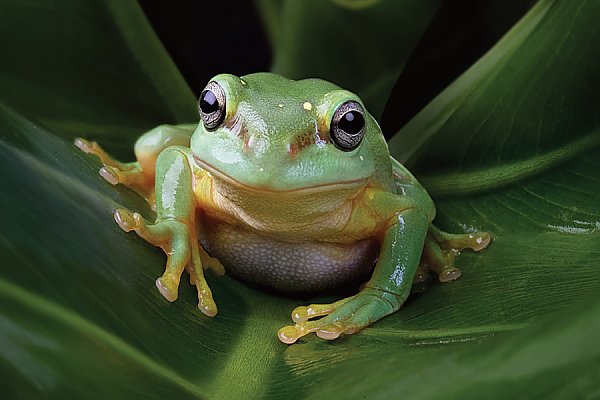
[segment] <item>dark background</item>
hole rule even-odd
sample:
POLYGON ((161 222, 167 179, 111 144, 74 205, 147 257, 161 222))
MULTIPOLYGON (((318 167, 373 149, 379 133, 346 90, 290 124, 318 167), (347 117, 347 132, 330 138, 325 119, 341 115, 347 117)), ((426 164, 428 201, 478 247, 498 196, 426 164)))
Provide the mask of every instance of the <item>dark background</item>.
MULTIPOLYGON (((496 43, 508 29, 518 21, 536 1, 532 0, 446 0, 420 41, 399 78, 389 99, 382 118, 381 125, 386 137, 390 137, 448 85, 496 43)), ((262 27, 261 20, 253 2, 244 0, 219 2, 140 0, 140 4, 158 35, 193 91, 198 95, 212 76, 221 73, 231 73, 237 75, 269 70, 272 56, 268 39, 262 27)))

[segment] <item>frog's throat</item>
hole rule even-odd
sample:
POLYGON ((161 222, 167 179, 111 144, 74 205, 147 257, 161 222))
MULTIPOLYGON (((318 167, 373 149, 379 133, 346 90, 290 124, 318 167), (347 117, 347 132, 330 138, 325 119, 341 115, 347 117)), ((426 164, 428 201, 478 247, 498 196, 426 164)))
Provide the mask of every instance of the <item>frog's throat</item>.
POLYGON ((308 194, 316 192, 343 190, 351 189, 366 186, 370 178, 362 178, 351 180, 327 183, 291 189, 276 189, 271 187, 265 186, 256 187, 243 183, 208 163, 200 159, 197 155, 193 155, 194 160, 199 167, 213 176, 235 186, 246 190, 259 192, 286 193, 308 194))

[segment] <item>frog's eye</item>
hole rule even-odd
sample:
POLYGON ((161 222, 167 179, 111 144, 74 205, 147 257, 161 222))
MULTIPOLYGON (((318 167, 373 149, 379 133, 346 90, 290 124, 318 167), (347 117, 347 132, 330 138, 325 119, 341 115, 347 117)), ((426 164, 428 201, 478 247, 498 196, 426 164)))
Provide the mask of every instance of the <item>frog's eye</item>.
POLYGON ((361 142, 364 135, 365 127, 365 121, 363 108, 358 102, 350 100, 340 105, 334 113, 330 126, 330 136, 334 145, 341 150, 346 151, 354 150, 361 142))
POLYGON ((220 125, 224 118, 226 113, 226 99, 224 90, 217 82, 210 81, 200 95, 198 103, 198 107, 200 115, 206 129, 210 130, 215 129, 220 125))

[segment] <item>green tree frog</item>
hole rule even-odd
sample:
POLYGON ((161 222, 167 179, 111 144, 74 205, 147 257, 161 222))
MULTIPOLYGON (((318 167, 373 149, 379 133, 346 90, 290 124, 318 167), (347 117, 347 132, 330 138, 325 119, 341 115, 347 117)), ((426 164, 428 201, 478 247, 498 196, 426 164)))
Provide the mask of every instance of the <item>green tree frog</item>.
POLYGON ((386 142, 377 123, 356 95, 324 80, 312 79, 293 81, 272 73, 257 73, 241 77, 225 74, 215 76, 201 93, 198 104, 201 123, 192 125, 160 126, 144 134, 135 144, 136 162, 122 163, 110 157, 97 143, 78 138, 74 143, 83 151, 98 156, 103 164, 100 173, 110 184, 124 184, 146 198, 156 211, 156 220, 150 224, 139 213, 117 208, 113 217, 124 231, 133 231, 150 243, 163 249, 167 256, 165 273, 155 282, 158 290, 169 301, 176 300, 182 272, 186 269, 197 289, 200 310, 209 317, 217 315, 217 308, 204 276, 204 269, 209 268, 288 293, 319 292, 362 279, 367 280, 356 295, 328 304, 315 304, 299 307, 292 311, 293 324, 279 329, 278 338, 289 345, 310 332, 328 340, 356 332, 399 309, 410 293, 412 284, 430 271, 437 273, 441 282, 456 279, 461 273, 453 264, 453 255, 466 247, 479 252, 491 242, 489 233, 448 234, 434 227, 435 208, 430 196, 408 170, 390 156, 386 142))

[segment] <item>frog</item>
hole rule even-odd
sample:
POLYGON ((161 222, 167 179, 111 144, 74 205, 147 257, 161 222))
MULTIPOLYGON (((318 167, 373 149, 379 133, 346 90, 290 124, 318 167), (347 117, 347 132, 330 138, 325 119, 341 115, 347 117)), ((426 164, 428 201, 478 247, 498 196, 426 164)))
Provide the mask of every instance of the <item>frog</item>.
POLYGON ((330 82, 315 78, 294 80, 272 73, 263 72, 240 76, 220 74, 210 79, 198 99, 199 122, 194 124, 161 125, 143 134, 134 144, 135 162, 121 162, 110 156, 97 142, 76 138, 75 146, 101 160, 100 175, 112 185, 124 185, 144 197, 155 211, 154 221, 147 220, 138 212, 122 208, 114 210, 114 220, 126 232, 134 231, 147 242, 162 249, 167 255, 165 271, 155 282, 159 291, 170 303, 177 299, 181 277, 186 270, 197 290, 198 307, 207 317, 214 317, 218 310, 205 276, 205 269, 220 275, 226 272, 241 280, 286 294, 333 293, 340 288, 355 284, 355 294, 330 303, 302 305, 291 311, 291 323, 280 328, 276 335, 282 343, 291 344, 312 333, 325 340, 356 333, 400 309, 409 296, 413 285, 435 274, 442 283, 457 279, 462 274, 453 261, 464 248, 479 252, 491 242, 490 232, 474 231, 453 234, 443 231, 432 224, 437 210, 429 194, 409 170, 391 156, 381 128, 357 95, 330 82))

